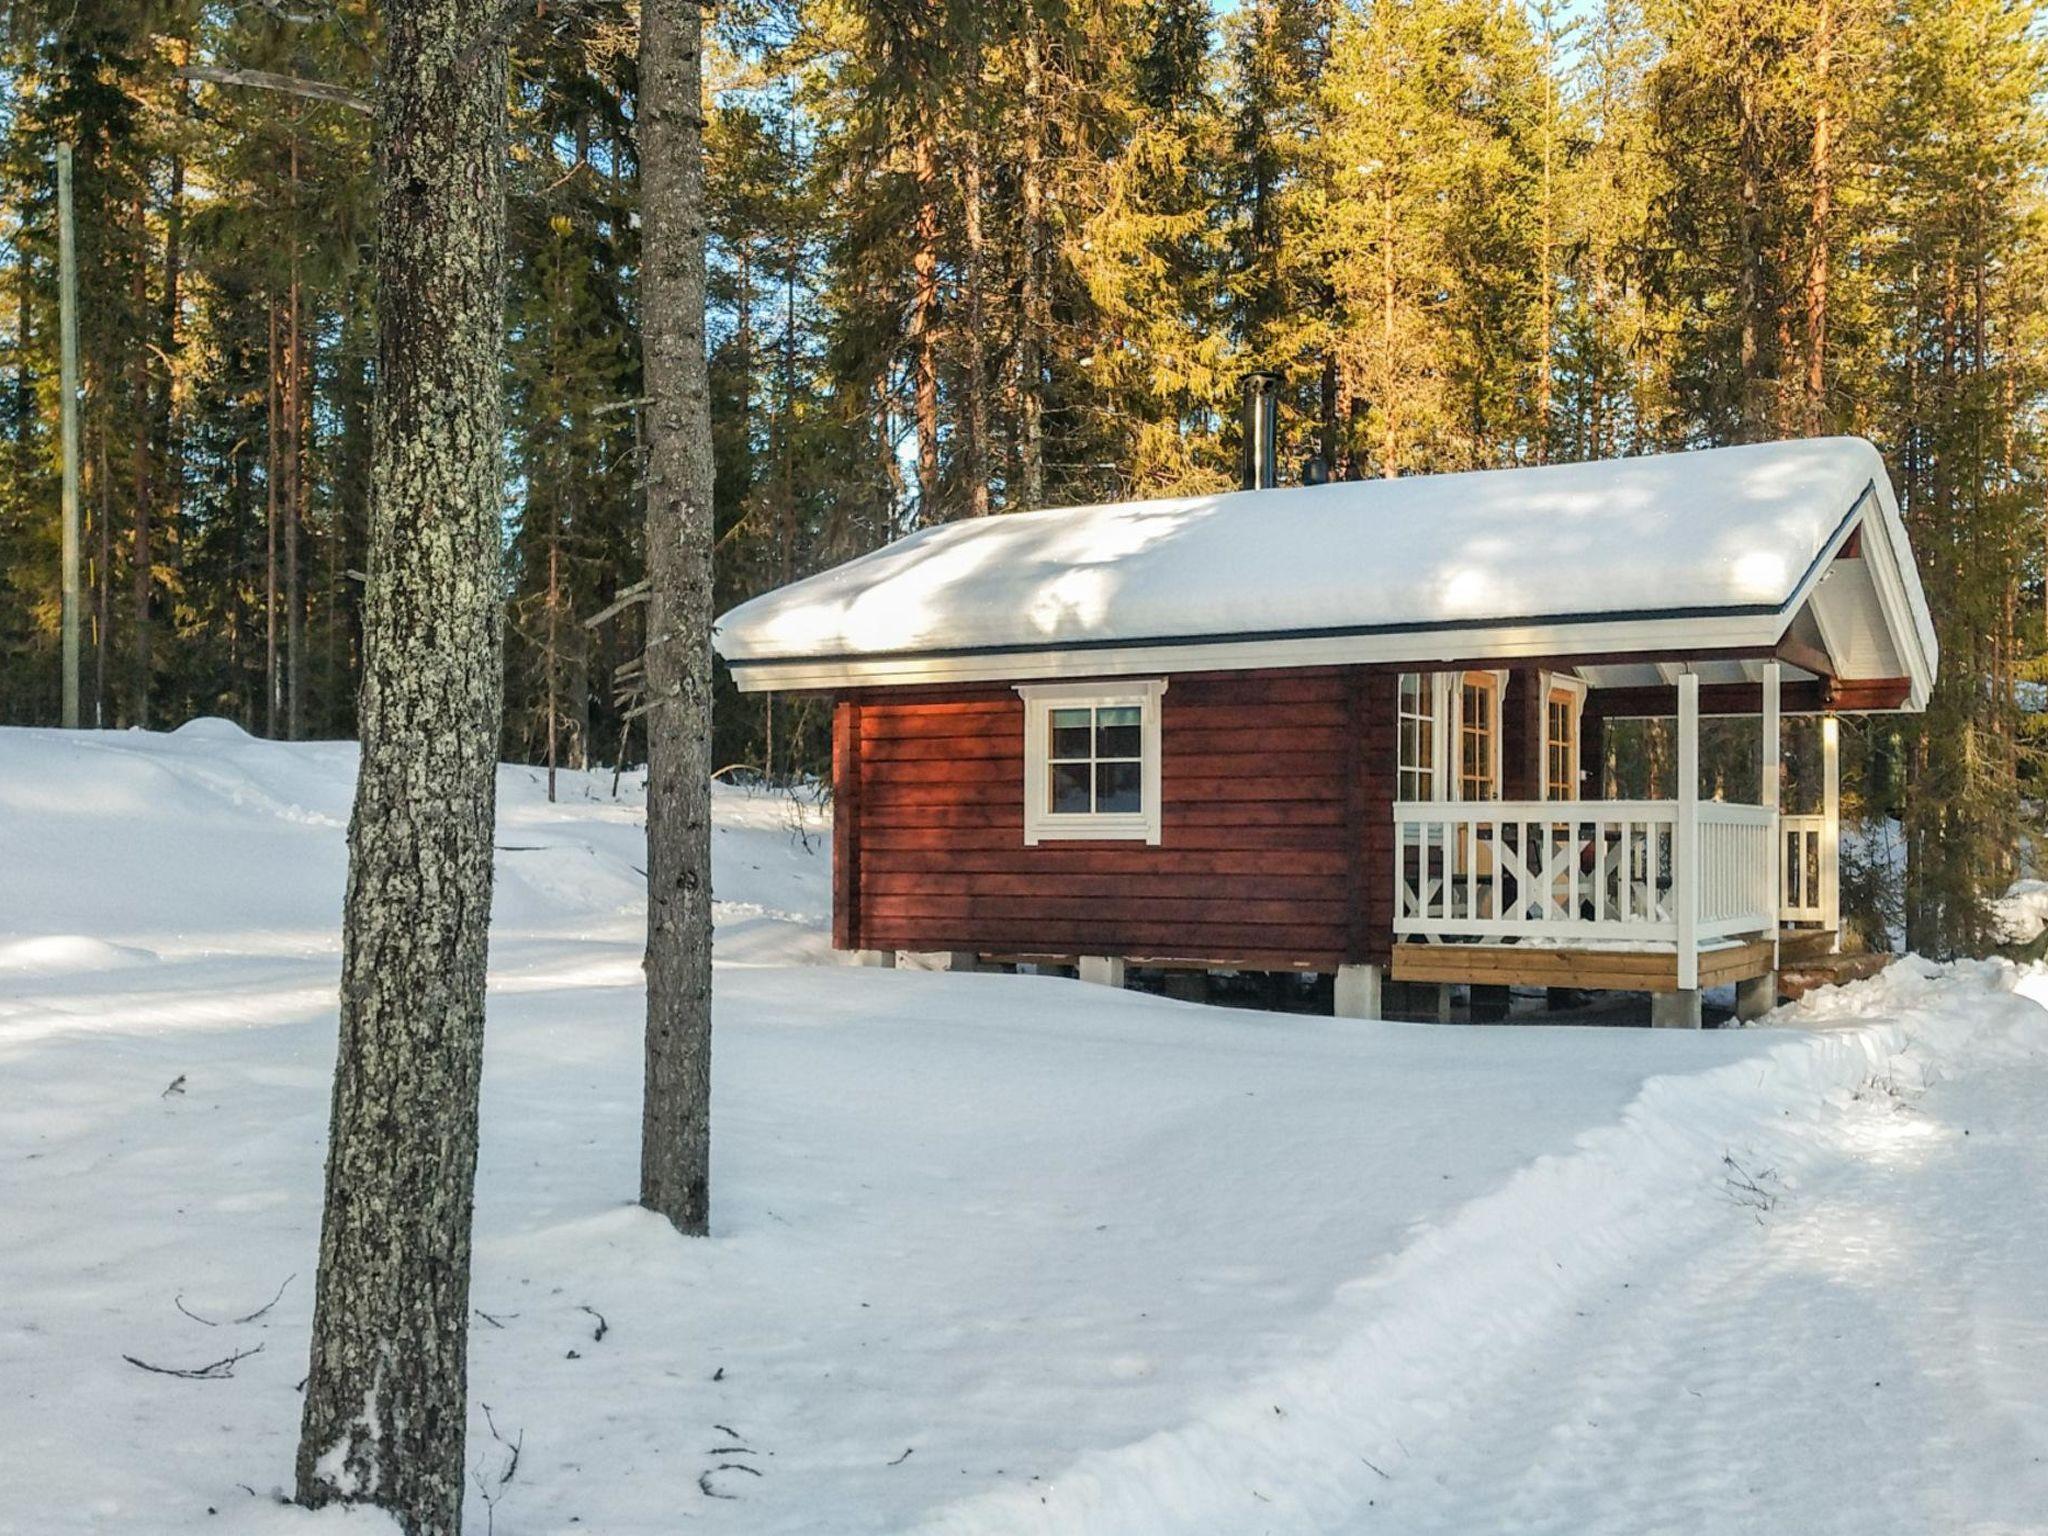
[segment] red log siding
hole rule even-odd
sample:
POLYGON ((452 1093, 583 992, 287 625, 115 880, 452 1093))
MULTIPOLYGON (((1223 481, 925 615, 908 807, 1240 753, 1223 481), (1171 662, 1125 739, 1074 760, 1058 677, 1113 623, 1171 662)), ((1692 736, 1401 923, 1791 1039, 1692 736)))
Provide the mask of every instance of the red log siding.
POLYGON ((1394 780, 1394 673, 1321 669, 1283 672, 1175 676, 1162 699, 1162 842, 1057 842, 1028 848, 1023 842, 1024 706, 1009 687, 873 691, 839 701, 835 718, 835 944, 850 948, 1133 955, 1331 970, 1346 959, 1386 958, 1391 945, 1390 812, 1394 780))

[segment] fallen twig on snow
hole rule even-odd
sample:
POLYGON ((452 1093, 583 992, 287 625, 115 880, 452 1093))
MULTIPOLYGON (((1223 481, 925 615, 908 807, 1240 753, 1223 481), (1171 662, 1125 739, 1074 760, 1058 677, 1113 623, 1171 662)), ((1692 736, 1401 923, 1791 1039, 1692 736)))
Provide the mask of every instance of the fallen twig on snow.
POLYGON ((262 1351, 264 1346, 261 1342, 251 1349, 239 1350, 224 1358, 196 1368, 180 1368, 161 1366, 123 1353, 122 1358, 133 1366, 148 1372, 192 1380, 216 1380, 232 1378, 235 1366, 239 1361, 262 1351))
POLYGON ((210 1319, 191 1310, 182 1302, 182 1293, 174 1297, 174 1307, 184 1315, 194 1321, 209 1327, 244 1325, 260 1319, 273 1308, 296 1276, 294 1272, 286 1277, 268 1302, 248 1314, 223 1321, 210 1319))

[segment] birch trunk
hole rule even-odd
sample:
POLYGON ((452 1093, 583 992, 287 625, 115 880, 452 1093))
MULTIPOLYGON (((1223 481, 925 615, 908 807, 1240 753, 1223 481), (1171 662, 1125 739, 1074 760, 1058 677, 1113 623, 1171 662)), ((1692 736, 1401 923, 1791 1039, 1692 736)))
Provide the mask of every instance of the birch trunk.
POLYGON ((649 933, 646 959, 648 1002, 640 1201, 688 1234, 707 1231, 711 1022, 710 794, 712 463, 704 333, 705 269, 702 191, 701 11, 695 0, 643 0, 639 49, 641 182, 645 261, 642 283, 644 384, 649 397, 646 532, 650 586, 647 653, 649 933))
POLYGON ((502 670, 499 584, 504 276, 505 49, 480 45, 498 0, 411 0, 386 10, 387 51, 377 102, 378 343, 360 718, 362 762, 350 832, 340 1019, 312 1347, 297 1465, 297 1495, 304 1504, 367 1503, 391 1512, 409 1536, 457 1536, 463 1498, 468 1297, 502 670))

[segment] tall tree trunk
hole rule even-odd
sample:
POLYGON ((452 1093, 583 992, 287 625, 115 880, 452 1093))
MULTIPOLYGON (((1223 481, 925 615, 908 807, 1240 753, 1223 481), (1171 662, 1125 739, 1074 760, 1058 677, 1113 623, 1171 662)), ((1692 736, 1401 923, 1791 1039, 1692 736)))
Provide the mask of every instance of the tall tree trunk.
POLYGON ((312 1345, 297 1466, 297 1495, 307 1505, 362 1501, 392 1512, 409 1536, 458 1536, 463 1495, 469 1276, 492 865, 495 767, 503 697, 499 568, 505 260, 506 51, 486 41, 498 0, 412 0, 384 11, 388 51, 377 94, 377 362, 361 717, 362 758, 350 831, 339 1034, 312 1345))
MULTIPOLYGON (((964 153, 962 198, 966 257, 965 271, 967 351, 963 398, 965 421, 965 475, 968 491, 968 509, 971 516, 986 516, 991 511, 988 456, 987 339, 984 333, 984 294, 986 255, 983 221, 983 136, 978 117, 968 130, 964 153)), ((968 76, 974 99, 965 104, 971 114, 980 112, 981 77, 980 56, 978 48, 968 76)))
POLYGON ((1020 497, 1024 510, 1043 507, 1045 496, 1043 437, 1045 347, 1049 340, 1045 286, 1047 280, 1044 176, 1046 117, 1042 39, 1035 13, 1028 13, 1024 29, 1024 145, 1021 171, 1022 233, 1021 314, 1018 341, 1019 405, 1018 446, 1021 476, 1020 497))
POLYGON ((1763 312, 1765 300, 1760 161, 1762 157, 1753 85, 1746 77, 1737 87, 1737 153, 1740 190, 1737 214, 1738 246, 1739 370, 1738 441, 1749 442, 1768 436, 1769 427, 1763 402, 1766 384, 1761 340, 1768 317, 1763 312))
POLYGON ((94 724, 101 727, 108 725, 109 656, 113 642, 112 622, 113 618, 113 493, 108 424, 103 418, 101 431, 98 435, 97 482, 99 508, 98 527, 98 559, 94 648, 94 724))
POLYGON ((918 197, 911 265, 913 282, 910 340, 914 381, 914 427, 916 436, 920 524, 930 524, 944 520, 940 504, 939 399, 936 335, 937 322, 939 209, 936 155, 928 120, 919 126, 913 145, 913 168, 918 197))
MULTIPOLYGON (((185 163, 181 154, 173 152, 170 162, 164 248, 164 289, 160 329, 161 392, 157 415, 164 470, 159 520, 166 546, 166 558, 174 571, 182 570, 184 549, 182 440, 177 415, 177 393, 184 214, 185 163)), ((179 115, 183 116, 190 106, 183 84, 177 93, 179 115)))
POLYGON ((710 840, 712 460, 704 330, 705 282, 702 140, 701 10, 695 0, 643 0, 639 50, 641 175, 645 262, 642 279, 643 357, 649 428, 646 523, 650 590, 646 671, 649 704, 647 1030, 640 1201, 689 1234, 708 1228, 711 1017, 711 895, 710 840))
POLYGON ((1554 262, 1554 146, 1556 118, 1555 39, 1553 19, 1546 7, 1543 13, 1543 107, 1541 201, 1539 226, 1538 277, 1540 294, 1537 351, 1538 376, 1535 409, 1535 458, 1538 465, 1548 462, 1553 392, 1554 262))
MULTIPOLYGON (((132 661, 128 723, 138 728, 148 726, 151 669, 151 606, 153 579, 152 522, 152 408, 147 346, 134 347, 131 371, 133 514, 130 566, 132 617, 132 661)), ((140 314, 147 298, 145 265, 139 255, 134 270, 131 298, 140 314)), ((146 234, 144 204, 139 196, 133 205, 138 235, 146 234)))
POLYGON ((1378 403, 1383 417, 1383 433, 1381 475, 1392 479, 1400 474, 1399 411, 1397 379, 1397 299, 1396 224, 1393 191, 1386 170, 1381 172, 1382 198, 1381 265, 1382 349, 1382 398, 1378 403))
POLYGON ((265 694, 265 736, 272 740, 278 738, 280 725, 280 687, 278 605, 281 426, 279 379, 280 349, 277 306, 273 297, 268 306, 267 456, 266 461, 265 694))
POLYGON ((1811 161, 1810 251, 1806 281, 1804 426, 1806 431, 1816 435, 1826 430, 1825 362, 1830 278, 1832 201, 1832 162, 1831 73, 1834 19, 1833 0, 1820 0, 1815 26, 1814 84, 1815 114, 1811 161))
POLYGON ((560 717, 559 545, 558 524, 551 525, 548 541, 548 574, 545 666, 547 787, 549 803, 555 803, 557 796, 557 724, 560 717))
MULTIPOLYGON (((286 652, 287 736, 298 741, 303 735, 305 712, 305 595, 301 553, 304 494, 304 353, 301 322, 302 290, 296 235, 291 261, 287 342, 286 408, 287 500, 284 528, 286 607, 286 652)), ((296 179, 296 144, 292 168, 296 179)))
MULTIPOLYGON (((244 659, 244 590, 249 556, 246 539, 249 504, 248 464, 245 440, 234 445, 230 452, 229 512, 232 536, 232 578, 228 584, 228 611, 229 671, 236 700, 238 723, 253 734, 254 724, 244 659)), ((247 364, 246 354, 237 348, 234 359, 235 374, 241 376, 247 364)))

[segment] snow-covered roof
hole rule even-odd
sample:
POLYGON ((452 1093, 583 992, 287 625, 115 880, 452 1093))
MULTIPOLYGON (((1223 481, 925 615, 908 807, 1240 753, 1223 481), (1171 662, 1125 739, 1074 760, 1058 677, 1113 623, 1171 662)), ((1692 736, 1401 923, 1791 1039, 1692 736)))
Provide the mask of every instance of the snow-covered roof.
POLYGON ((1841 677, 1909 676, 1916 708, 1933 682, 1937 645, 1883 460, 1863 439, 1824 438, 1596 462, 1230 493, 1009 514, 937 526, 736 607, 717 622, 714 641, 744 690, 1490 657, 1589 655, 1778 645, 1834 566, 1869 567, 1835 586, 1837 613, 1812 613, 1841 677), (1865 532, 1856 560, 1836 558, 1858 527, 1865 532))

